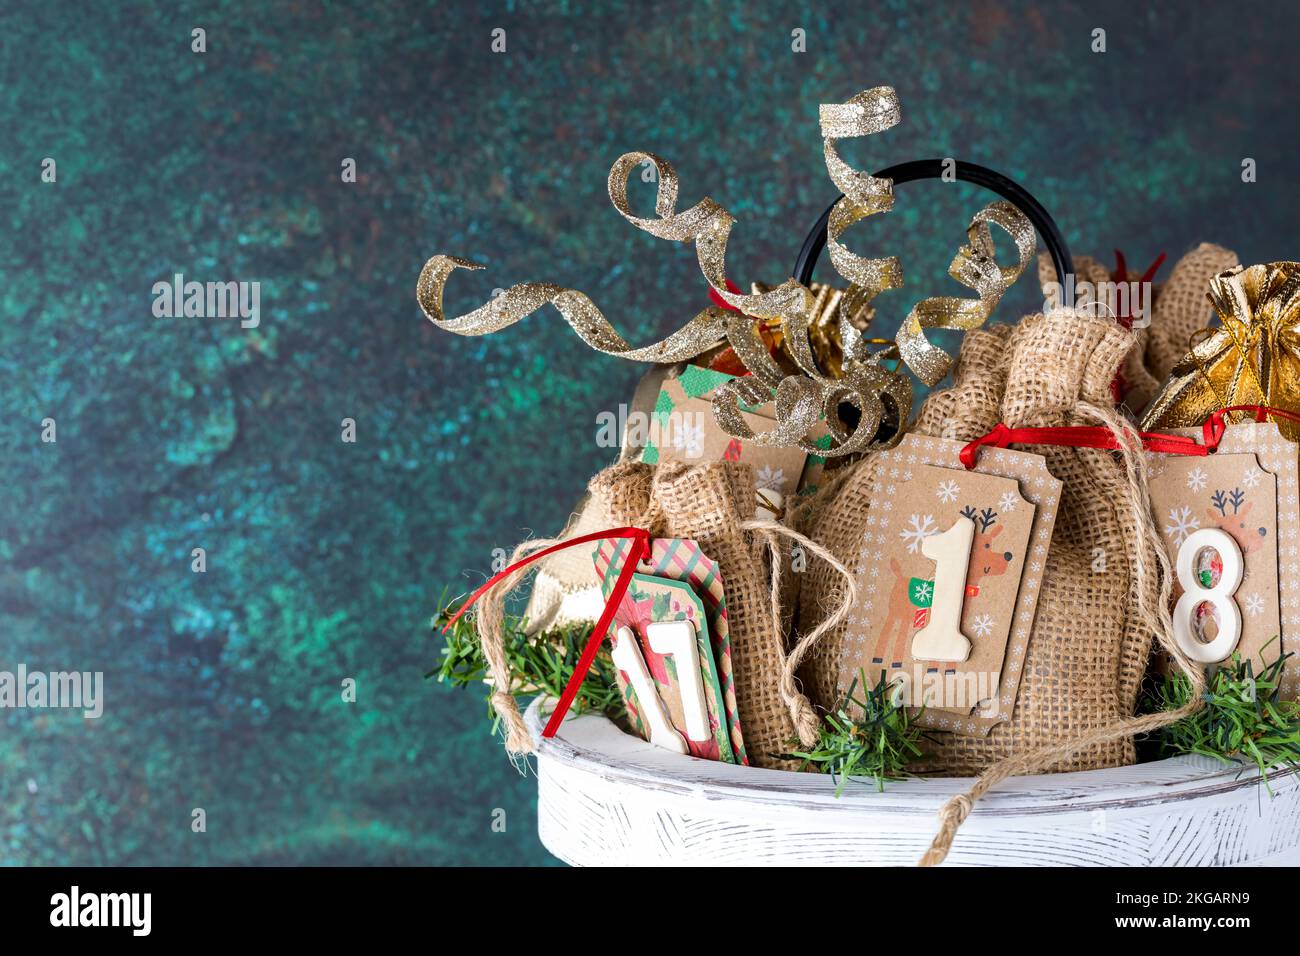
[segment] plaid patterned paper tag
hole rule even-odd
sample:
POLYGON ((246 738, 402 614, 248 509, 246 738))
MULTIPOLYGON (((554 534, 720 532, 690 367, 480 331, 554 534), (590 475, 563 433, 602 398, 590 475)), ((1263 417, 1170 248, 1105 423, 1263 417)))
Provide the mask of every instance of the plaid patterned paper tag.
MULTIPOLYGON (((748 765, 736 702, 724 587, 716 563, 701 551, 697 543, 687 539, 653 539, 650 559, 637 567, 640 572, 687 583, 703 604, 715 661, 721 686, 732 748, 738 763, 748 765)), ((606 595, 612 585, 610 567, 616 571, 621 568, 631 543, 621 540, 604 540, 592 555, 606 595)), ((632 615, 634 609, 630 607, 620 608, 620 614, 632 615)))

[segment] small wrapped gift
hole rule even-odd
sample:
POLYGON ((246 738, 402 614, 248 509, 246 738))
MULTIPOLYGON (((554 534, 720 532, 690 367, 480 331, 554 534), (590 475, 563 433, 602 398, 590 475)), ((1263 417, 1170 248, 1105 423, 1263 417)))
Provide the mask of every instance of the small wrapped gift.
MULTIPOLYGON (((1208 298, 1220 318, 1221 326, 1203 329, 1194 339, 1191 349, 1174 367, 1170 377, 1144 416, 1143 429, 1154 430, 1201 425, 1217 409, 1240 405, 1258 405, 1300 412, 1300 262, 1276 262, 1228 269, 1209 280, 1208 298)), ((1295 442, 1300 436, 1300 424, 1280 419, 1277 423, 1283 435, 1295 442)))

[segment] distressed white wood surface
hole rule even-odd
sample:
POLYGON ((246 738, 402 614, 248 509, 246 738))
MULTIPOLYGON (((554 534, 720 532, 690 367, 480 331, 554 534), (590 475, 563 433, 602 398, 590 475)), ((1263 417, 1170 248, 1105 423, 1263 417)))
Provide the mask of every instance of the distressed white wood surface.
MULTIPOLYGON (((829 776, 738 767, 666 752, 624 733, 602 716, 567 718, 555 739, 541 739, 541 702, 534 701, 526 716, 538 745, 539 835, 548 850, 565 862, 582 865, 914 865, 931 842, 942 802, 971 785, 968 777, 897 781, 878 793, 871 784, 850 783, 838 799, 829 776)), ((1023 777, 1006 781, 980 801, 958 835, 946 865, 1218 866, 1300 864, 1300 780, 1288 769, 1270 775, 1271 798, 1257 772, 1199 758, 1183 757, 1109 770, 1023 777)))

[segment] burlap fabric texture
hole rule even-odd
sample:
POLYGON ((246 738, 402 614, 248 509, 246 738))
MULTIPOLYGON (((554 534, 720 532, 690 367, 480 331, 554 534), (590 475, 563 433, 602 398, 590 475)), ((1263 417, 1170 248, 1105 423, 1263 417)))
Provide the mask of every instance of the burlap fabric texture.
MULTIPOLYGON (((1049 446, 1016 446, 1045 457, 1048 470, 1064 483, 1023 673, 1012 718, 983 737, 936 732, 926 768, 956 774, 978 773, 1000 760, 1089 735, 1133 714, 1154 635, 1137 609, 1154 607, 1159 578, 1151 538, 1139 536, 1124 465, 1116 453, 1106 450, 1049 446)), ((1115 372, 1136 344, 1135 336, 1110 319, 1062 310, 1026 317, 1018 326, 991 326, 966 333, 951 388, 931 395, 921 408, 914 432, 966 442, 985 436, 1000 421, 1011 427, 1096 425, 1115 418, 1110 386, 1115 372)), ((832 497, 813 510, 805 531, 853 570, 862 559, 861 541, 868 522, 875 463, 870 456, 854 465, 829 491, 832 497)), ((801 677, 814 703, 829 709, 838 698, 839 656, 846 631, 842 625, 828 632, 809 654, 801 677)), ((1093 769, 1133 763, 1134 741, 1126 736, 1094 743, 1034 770, 1040 772, 1093 769)), ((837 595, 838 579, 815 560, 803 576, 798 621, 800 631, 814 626, 837 595)))
MULTIPOLYGON (((1124 385, 1123 402, 1136 414, 1140 413, 1156 395, 1176 364, 1189 352, 1191 337, 1210 323, 1214 315, 1206 296, 1209 279, 1240 263, 1233 251, 1208 243, 1201 243, 1163 271, 1169 278, 1155 282, 1148 326, 1134 328, 1136 345, 1125 357, 1121 367, 1124 385)), ((1110 281, 1111 271, 1091 256, 1074 258, 1076 281, 1097 284, 1110 281)), ((1056 280, 1055 271, 1049 256, 1040 253, 1038 264, 1040 286, 1056 280)), ((1126 281, 1136 281, 1141 274, 1130 267, 1126 281)))

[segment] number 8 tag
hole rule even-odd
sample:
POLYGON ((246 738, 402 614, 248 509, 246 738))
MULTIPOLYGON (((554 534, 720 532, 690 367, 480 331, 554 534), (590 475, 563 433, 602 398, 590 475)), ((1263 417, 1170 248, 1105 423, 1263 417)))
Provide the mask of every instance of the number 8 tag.
POLYGON ((1173 611, 1174 640, 1187 656, 1198 663, 1217 663, 1226 659, 1236 647, 1242 632, 1241 610, 1233 598, 1244 577, 1244 561, 1240 547, 1230 535, 1218 528, 1204 528, 1191 533, 1179 548, 1176 560, 1176 574, 1183 591, 1173 611), (1218 552, 1222 563, 1222 572, 1218 584, 1206 588, 1196 573, 1197 554, 1208 548, 1218 552), (1194 619, 1197 608, 1208 602, 1218 613, 1218 633, 1212 641, 1202 643, 1195 635, 1194 619))

